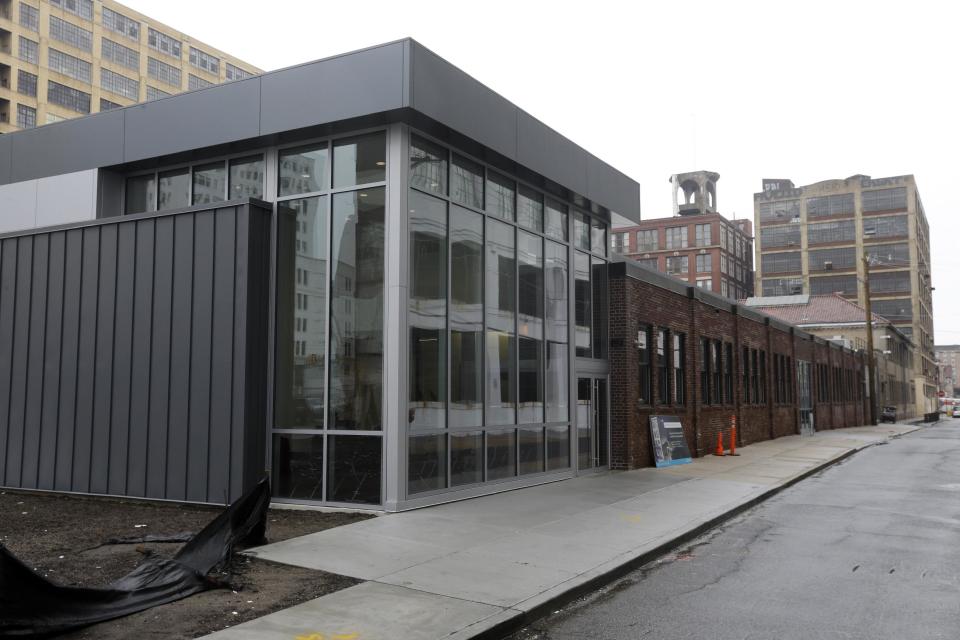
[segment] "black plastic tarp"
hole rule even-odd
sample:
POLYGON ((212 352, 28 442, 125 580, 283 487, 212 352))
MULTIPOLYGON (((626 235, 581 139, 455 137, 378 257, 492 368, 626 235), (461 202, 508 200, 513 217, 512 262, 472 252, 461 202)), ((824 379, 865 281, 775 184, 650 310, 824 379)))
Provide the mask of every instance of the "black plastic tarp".
POLYGON ((266 513, 270 500, 270 488, 267 480, 263 480, 247 494, 240 498, 197 534, 171 559, 148 558, 129 574, 102 588, 83 588, 57 585, 33 571, 0 544, 0 638, 46 637, 95 623, 127 615, 180 599, 217 586, 205 576, 213 569, 228 559, 235 545, 245 543, 255 544, 262 541, 265 533, 266 513))

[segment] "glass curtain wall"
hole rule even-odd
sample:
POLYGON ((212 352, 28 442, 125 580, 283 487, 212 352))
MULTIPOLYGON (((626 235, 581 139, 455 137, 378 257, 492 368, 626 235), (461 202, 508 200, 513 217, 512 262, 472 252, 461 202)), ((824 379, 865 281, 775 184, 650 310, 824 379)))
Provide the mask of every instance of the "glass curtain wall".
MULTIPOLYGON (((276 386, 273 454, 274 492, 278 497, 335 503, 381 504, 381 497, 386 140, 384 132, 279 150, 277 167, 278 239, 276 386)), ((222 166, 197 167, 194 171, 194 195, 213 200, 221 197, 221 188, 233 195, 251 195, 263 166, 246 159, 229 163, 229 184, 222 166), (204 192, 196 187, 217 186, 204 192)))
MULTIPOLYGON (((410 145, 408 208, 409 248, 408 355, 409 365, 407 495, 413 498, 439 491, 571 468, 569 312, 572 254, 569 242, 570 209, 509 176, 497 172, 438 143, 413 134, 410 145)), ((578 306, 577 325, 586 327, 585 349, 594 354, 594 282, 600 296, 600 261, 589 252, 593 243, 606 250, 606 225, 576 211, 575 236, 585 248, 577 265, 585 282, 583 309, 578 306)))

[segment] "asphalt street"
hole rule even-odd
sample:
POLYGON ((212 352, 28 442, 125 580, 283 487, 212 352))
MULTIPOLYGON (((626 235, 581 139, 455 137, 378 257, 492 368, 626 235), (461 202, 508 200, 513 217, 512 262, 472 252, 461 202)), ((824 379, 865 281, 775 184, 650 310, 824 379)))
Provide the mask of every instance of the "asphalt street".
POLYGON ((512 636, 512 640, 653 639, 895 639, 960 638, 960 420, 947 420, 879 446, 871 447, 802 482, 714 530, 687 547, 647 565, 597 593, 576 602, 512 636))

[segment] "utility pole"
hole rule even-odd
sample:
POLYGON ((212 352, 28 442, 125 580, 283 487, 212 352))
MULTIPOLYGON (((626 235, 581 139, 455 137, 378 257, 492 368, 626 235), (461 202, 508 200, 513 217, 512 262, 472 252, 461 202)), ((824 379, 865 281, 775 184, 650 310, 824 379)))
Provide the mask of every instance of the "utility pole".
POLYGON ((870 287, 869 282, 869 262, 867 249, 864 248, 862 260, 864 271, 864 284, 866 319, 866 330, 868 373, 869 417, 871 425, 876 425, 876 387, 875 383, 876 365, 874 350, 872 319, 870 287))

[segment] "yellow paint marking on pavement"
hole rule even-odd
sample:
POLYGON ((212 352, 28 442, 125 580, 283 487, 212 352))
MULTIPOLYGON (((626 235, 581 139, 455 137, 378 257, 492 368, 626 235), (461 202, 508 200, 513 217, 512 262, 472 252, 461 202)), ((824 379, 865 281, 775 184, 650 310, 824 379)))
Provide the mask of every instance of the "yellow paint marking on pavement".
POLYGON ((299 635, 294 638, 294 640, 359 640, 360 636, 359 633, 345 633, 335 634, 327 636, 321 633, 314 633, 299 635))
POLYGON ((628 515, 624 516, 625 520, 632 523, 638 523, 642 521, 644 517, 639 514, 635 514, 633 515, 628 515))

